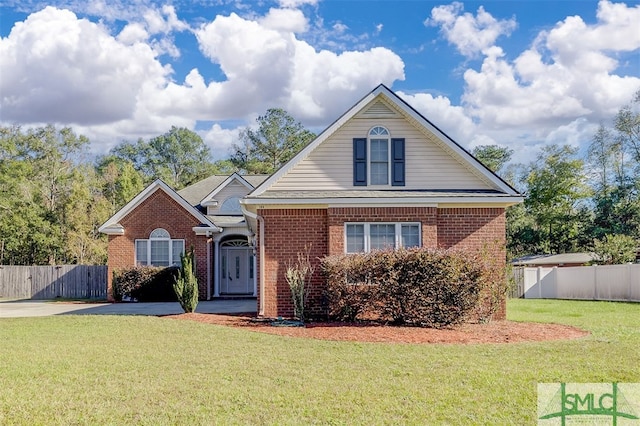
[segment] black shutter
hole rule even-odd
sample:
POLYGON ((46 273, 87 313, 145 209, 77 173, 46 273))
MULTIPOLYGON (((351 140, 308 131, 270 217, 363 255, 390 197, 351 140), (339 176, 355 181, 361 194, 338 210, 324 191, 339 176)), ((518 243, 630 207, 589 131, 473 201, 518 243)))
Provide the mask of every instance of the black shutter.
POLYGON ((405 138, 391 138, 392 152, 392 186, 405 186, 405 138))
POLYGON ((367 138, 353 138, 353 186, 367 186, 367 138))

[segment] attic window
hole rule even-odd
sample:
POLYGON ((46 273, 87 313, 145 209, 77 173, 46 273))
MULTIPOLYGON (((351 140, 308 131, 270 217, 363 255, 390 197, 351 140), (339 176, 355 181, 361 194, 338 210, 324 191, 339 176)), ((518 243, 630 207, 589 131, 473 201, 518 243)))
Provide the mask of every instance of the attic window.
POLYGON ((390 138, 390 132, 383 126, 374 126, 368 133, 366 138, 353 138, 353 186, 405 186, 405 138, 390 138))
POLYGON ((371 129, 369 133, 370 183, 372 185, 389 185, 389 134, 388 130, 380 126, 376 126, 371 129))
POLYGON ((224 214, 242 214, 241 206, 239 201, 241 197, 233 196, 228 198, 221 204, 220 208, 219 213, 224 214))

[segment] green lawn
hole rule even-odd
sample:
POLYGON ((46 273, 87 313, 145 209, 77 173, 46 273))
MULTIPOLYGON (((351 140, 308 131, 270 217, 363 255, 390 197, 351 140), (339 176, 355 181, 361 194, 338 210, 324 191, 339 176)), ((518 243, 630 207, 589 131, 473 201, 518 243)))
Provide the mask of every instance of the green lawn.
POLYGON ((44 318, 0 319, 0 424, 150 424, 454 424, 534 424, 536 419, 536 387, 538 382, 640 382, 640 304, 530 300, 510 300, 508 307, 510 320, 556 322, 587 328, 593 334, 581 340, 539 343, 458 345, 421 345, 332 342, 281 337, 232 328, 151 317, 97 316, 61 316, 44 318))

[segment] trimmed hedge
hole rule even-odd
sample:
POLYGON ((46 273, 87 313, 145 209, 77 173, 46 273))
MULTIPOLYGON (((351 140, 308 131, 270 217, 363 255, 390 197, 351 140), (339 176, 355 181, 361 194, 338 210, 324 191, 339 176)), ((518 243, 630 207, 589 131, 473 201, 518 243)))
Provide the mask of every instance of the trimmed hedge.
POLYGON ((342 255, 325 257, 322 261, 322 268, 327 281, 326 296, 329 306, 329 319, 351 321, 364 319, 388 322, 395 324, 436 327, 442 327, 461 323, 474 315, 481 320, 487 320, 499 305, 500 295, 490 288, 498 285, 495 281, 500 275, 488 257, 480 253, 467 251, 415 248, 392 251, 377 251, 369 253, 342 255))
POLYGON ((139 267, 116 269, 113 274, 112 293, 114 300, 119 301, 128 298, 141 302, 174 302, 178 300, 174 291, 173 285, 179 269, 176 267, 157 267, 143 266, 139 267))

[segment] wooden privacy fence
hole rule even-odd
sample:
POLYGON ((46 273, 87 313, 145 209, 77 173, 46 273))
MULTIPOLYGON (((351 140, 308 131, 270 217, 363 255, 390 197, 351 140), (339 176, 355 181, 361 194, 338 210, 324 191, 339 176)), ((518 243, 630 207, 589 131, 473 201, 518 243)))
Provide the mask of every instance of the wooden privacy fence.
POLYGON ((59 298, 107 299, 107 266, 101 265, 59 265, 57 266, 0 266, 0 298, 23 299, 35 299, 42 300, 59 298))
POLYGON ((640 301, 640 264, 626 264, 624 265, 603 265, 597 266, 563 267, 513 268, 520 269, 519 276, 521 284, 518 297, 532 298, 625 301, 640 301))

